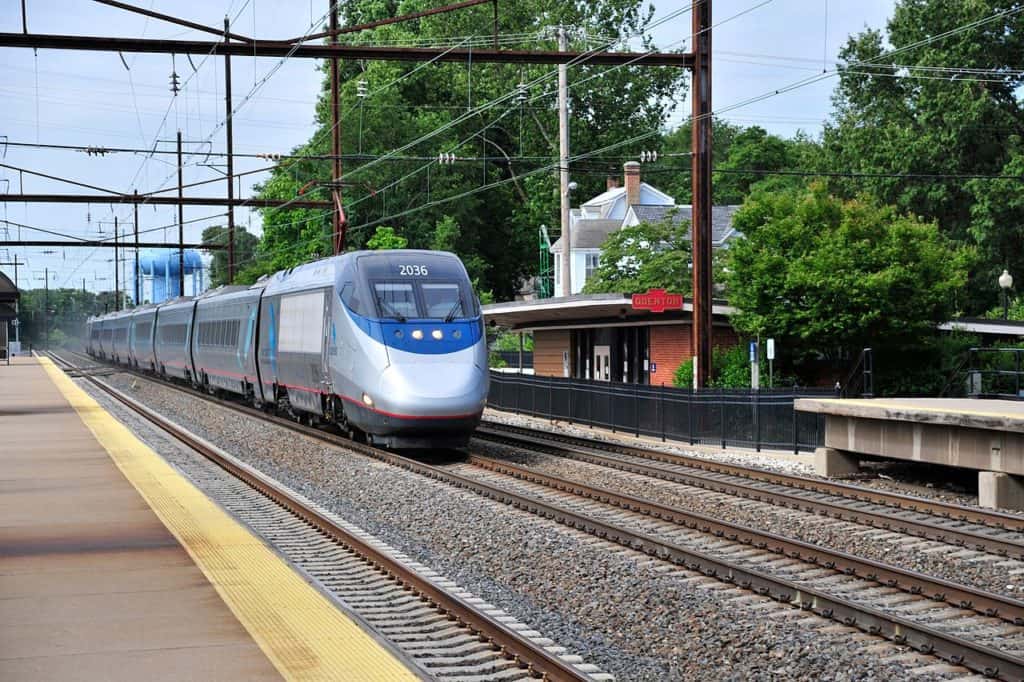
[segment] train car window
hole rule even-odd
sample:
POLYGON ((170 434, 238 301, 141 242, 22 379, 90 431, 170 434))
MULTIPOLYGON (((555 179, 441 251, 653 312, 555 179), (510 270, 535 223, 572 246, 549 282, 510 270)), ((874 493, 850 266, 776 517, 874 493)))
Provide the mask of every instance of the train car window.
POLYGON ((466 310, 460 292, 460 286, 456 283, 444 283, 427 282, 420 284, 426 309, 426 317, 431 318, 452 319, 466 317, 466 310))
POLYGON ((412 283, 382 282, 374 283, 374 288, 380 314, 383 317, 403 319, 417 316, 417 307, 412 283))
POLYGON ((352 281, 346 281, 342 286, 339 295, 343 303, 351 310, 357 314, 362 315, 367 315, 361 306, 361 301, 358 294, 357 288, 352 281))

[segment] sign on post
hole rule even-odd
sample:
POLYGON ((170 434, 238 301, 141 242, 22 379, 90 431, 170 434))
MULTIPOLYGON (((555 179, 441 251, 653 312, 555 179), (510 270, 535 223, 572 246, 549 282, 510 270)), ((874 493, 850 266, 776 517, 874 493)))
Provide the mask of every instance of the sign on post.
POLYGON ((636 310, 648 310, 654 313, 662 313, 668 310, 681 310, 683 307, 683 298, 682 294, 667 293, 665 289, 651 289, 644 293, 632 294, 632 308, 636 310))

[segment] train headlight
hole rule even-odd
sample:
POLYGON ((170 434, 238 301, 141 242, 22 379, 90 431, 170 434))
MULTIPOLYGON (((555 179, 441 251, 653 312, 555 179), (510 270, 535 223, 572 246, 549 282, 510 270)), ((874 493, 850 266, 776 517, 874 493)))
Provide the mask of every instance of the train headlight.
POLYGON ((370 407, 372 407, 374 403, 373 399, 367 394, 363 392, 362 396, 362 400, 364 404, 370 407))
POLYGON ((432 330, 431 335, 433 339, 437 340, 441 340, 443 337, 443 332, 439 329, 434 329, 436 330, 432 330))
POLYGON ((411 335, 413 339, 418 340, 422 340, 423 338, 423 334, 422 330, 418 329, 411 331, 411 335))

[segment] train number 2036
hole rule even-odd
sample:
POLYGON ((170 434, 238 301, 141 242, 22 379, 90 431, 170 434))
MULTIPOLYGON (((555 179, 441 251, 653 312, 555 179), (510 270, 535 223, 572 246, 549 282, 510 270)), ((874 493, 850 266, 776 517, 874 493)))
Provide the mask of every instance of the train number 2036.
POLYGON ((399 264, 399 274, 402 276, 428 276, 428 268, 424 265, 405 265, 399 264))

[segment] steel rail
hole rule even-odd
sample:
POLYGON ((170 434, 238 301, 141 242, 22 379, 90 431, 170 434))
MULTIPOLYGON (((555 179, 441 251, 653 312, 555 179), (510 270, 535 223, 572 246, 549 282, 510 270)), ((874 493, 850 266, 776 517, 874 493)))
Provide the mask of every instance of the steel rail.
POLYGON ((375 564, 389 577, 406 586, 415 596, 435 603, 439 612, 479 633, 480 637, 530 671, 552 681, 579 681, 589 679, 570 664, 531 642, 515 631, 494 620, 463 599, 447 592, 344 529, 302 502, 273 480, 195 435, 115 388, 96 378, 89 373, 51 353, 66 370, 76 371, 98 388, 178 440, 308 523, 347 549, 351 549, 375 564))
MULTIPOLYGON (((1024 537, 1019 540, 993 537, 968 530, 950 528, 937 521, 904 519, 891 514, 845 506, 839 503, 817 500, 794 493, 762 489, 756 486, 719 480, 708 474, 723 474, 741 477, 756 483, 767 483, 794 488, 798 486, 785 484, 784 479, 798 477, 653 451, 635 452, 627 446, 620 450, 623 454, 694 469, 692 473, 671 470, 657 465, 624 461, 592 450, 614 451, 614 446, 597 448, 588 441, 586 445, 564 444, 559 436, 549 437, 546 432, 531 431, 527 434, 494 429, 489 426, 477 428, 476 436, 486 441, 522 446, 524 442, 534 448, 546 448, 555 453, 598 465, 764 502, 933 540, 1024 560, 1024 537)), ((872 502, 883 505, 871 495, 860 495, 862 488, 845 486, 855 492, 847 495, 824 488, 798 487, 801 491, 838 496, 851 502, 872 502)), ((909 502, 920 502, 920 498, 903 497, 905 506, 899 507, 901 511, 924 513, 922 509, 909 506, 909 502)), ((986 512, 978 512, 966 520, 958 517, 957 521, 967 521, 983 517, 986 512)), ((902 496, 884 493, 885 498, 898 498, 902 496)), ((952 518, 951 514, 939 518, 952 518)))
MULTIPOLYGON (((912 648, 926 655, 935 655, 956 665, 962 665, 990 677, 1007 680, 1024 680, 1024 658, 920 624, 899 616, 753 569, 664 541, 643 532, 633 531, 419 461, 360 443, 229 401, 216 399, 184 387, 162 382, 195 397, 284 427, 305 435, 477 494, 660 559, 814 613, 820 616, 912 648)), ((133 372, 149 379, 145 374, 133 372)))
POLYGON ((916 512, 930 514, 1007 530, 1024 531, 1024 516, 917 497, 884 491, 877 491, 849 484, 793 474, 787 474, 670 453, 625 444, 611 443, 565 434, 556 434, 549 432, 490 421, 485 421, 482 428, 487 429, 549 435, 550 439, 596 449, 610 450, 670 463, 772 483, 825 494, 831 494, 916 512))
POLYGON ((1024 601, 1011 598, 891 565, 746 526, 721 520, 699 513, 661 504, 655 501, 624 494, 551 475, 533 469, 470 453, 468 462, 483 469, 516 478, 677 524, 695 530, 834 570, 845 575, 858 577, 917 595, 921 595, 990 617, 996 617, 1019 626, 1024 626, 1024 601))

